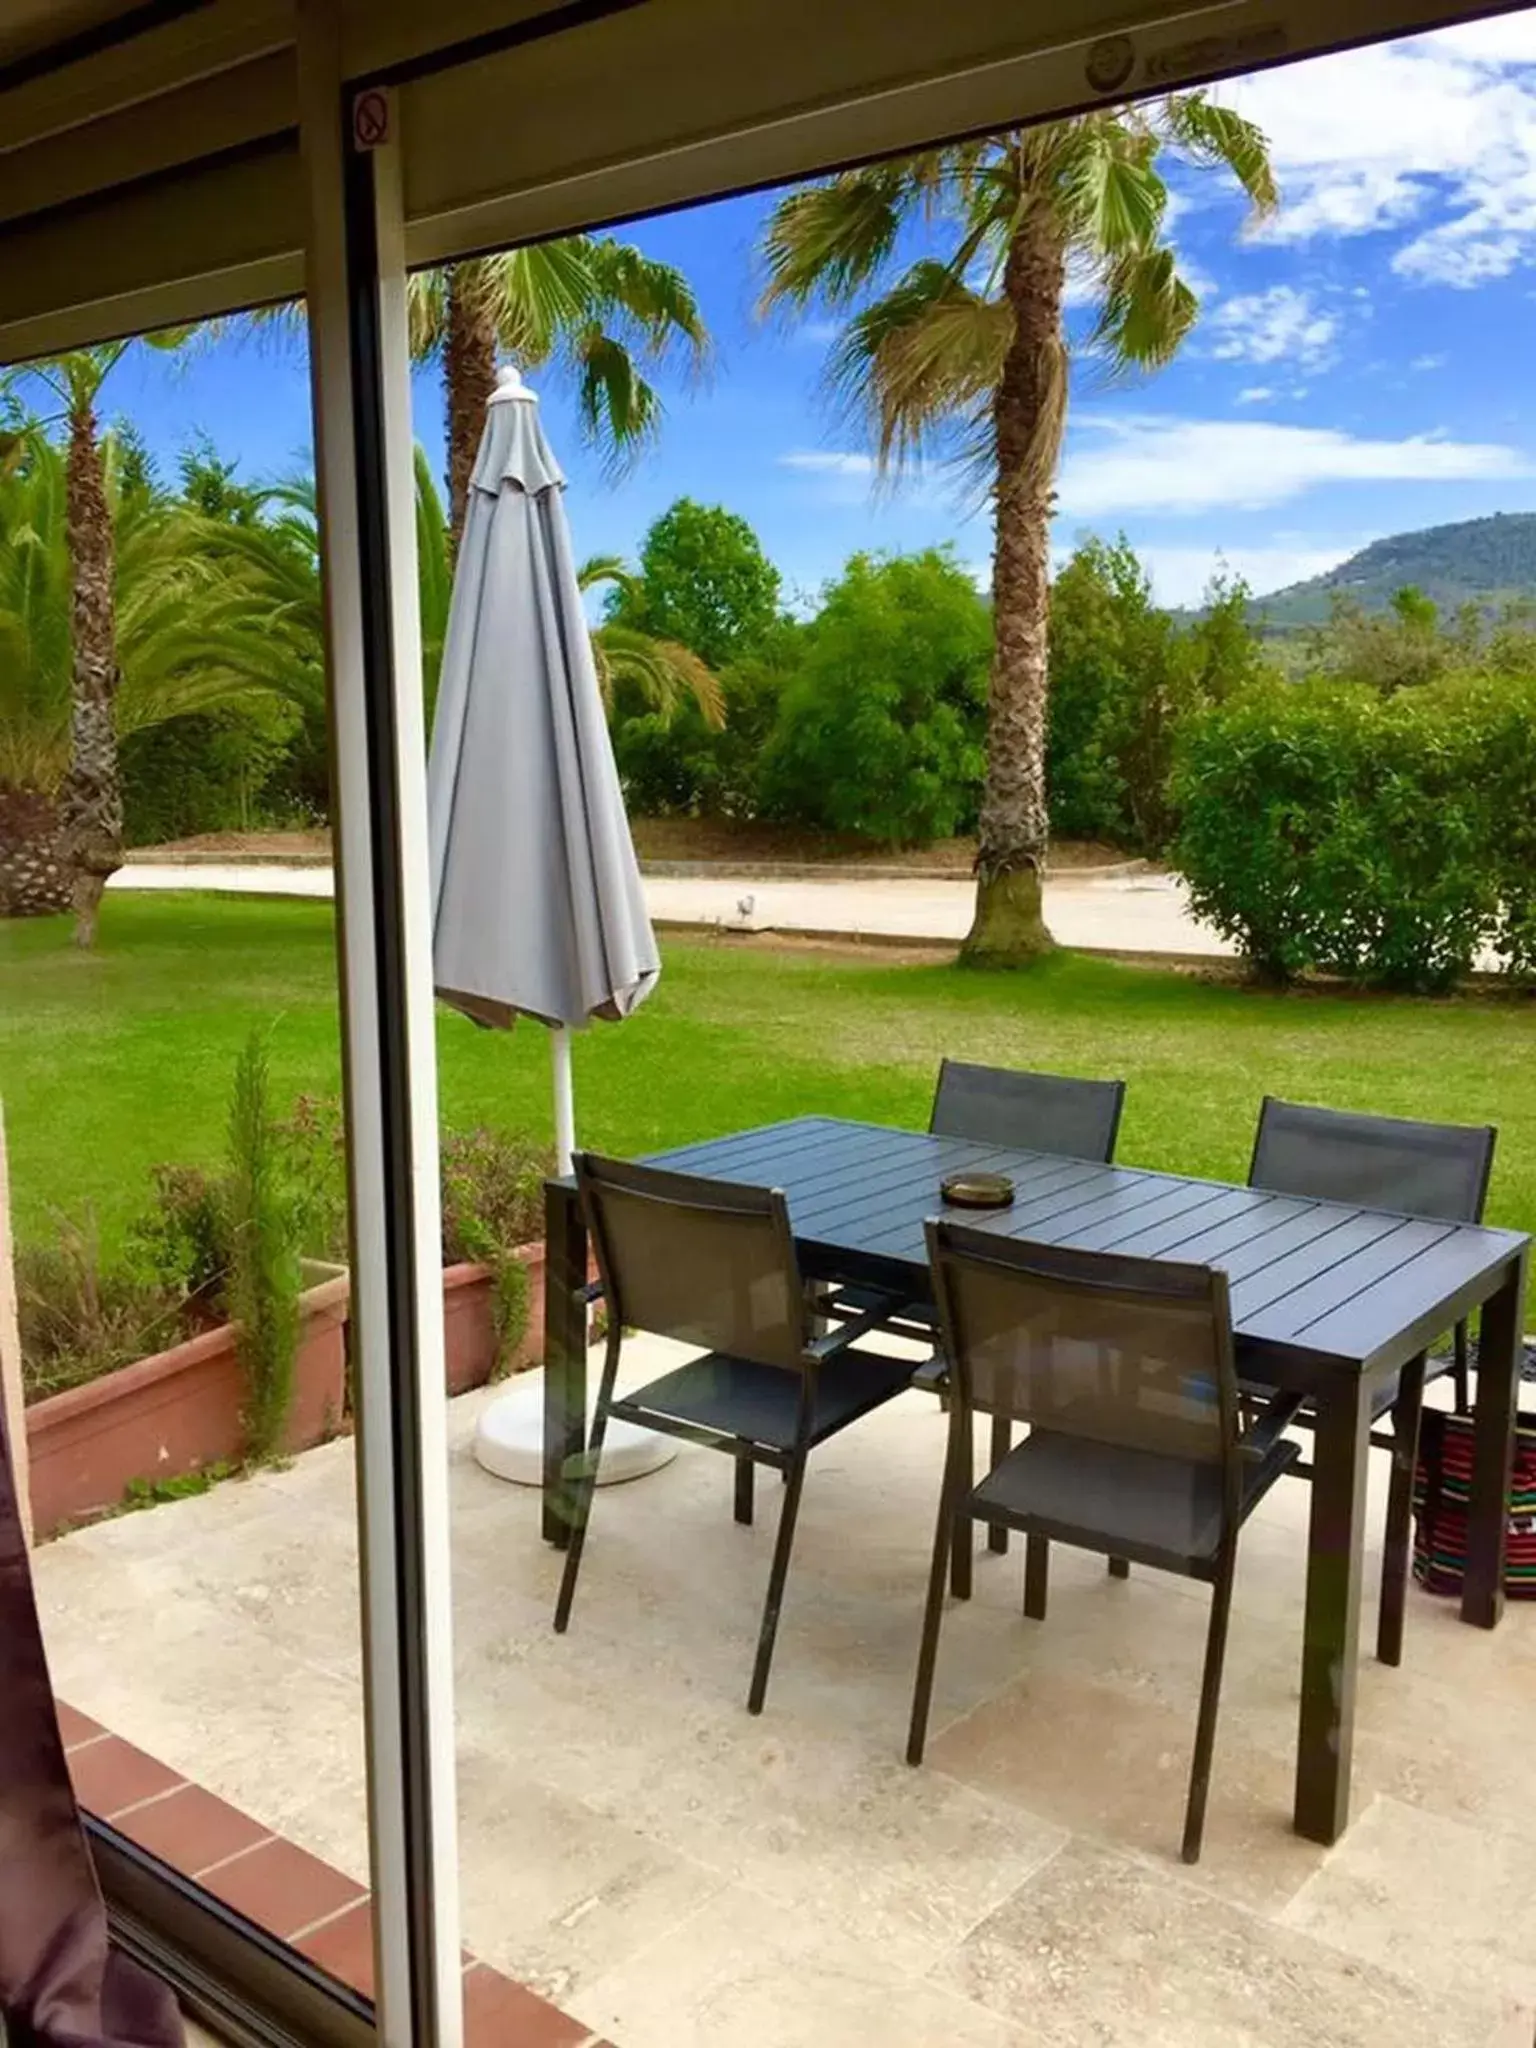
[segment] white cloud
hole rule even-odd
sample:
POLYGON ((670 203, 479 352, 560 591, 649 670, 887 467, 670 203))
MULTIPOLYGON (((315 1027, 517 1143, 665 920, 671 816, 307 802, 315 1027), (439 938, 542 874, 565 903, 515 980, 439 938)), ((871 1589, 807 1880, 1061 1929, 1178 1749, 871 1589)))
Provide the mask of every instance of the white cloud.
POLYGON ((1279 395, 1275 387, 1262 385, 1244 387, 1238 392, 1236 402, 1241 405, 1253 405, 1271 402, 1279 395))
POLYGON ((1410 371, 1420 373, 1435 371, 1445 366, 1450 359, 1445 353, 1426 353, 1413 358, 1408 365, 1410 371))
POLYGON ((1218 307, 1208 321, 1207 330, 1215 339, 1210 352, 1217 358, 1266 364, 1292 359, 1309 368, 1323 366, 1330 358, 1339 323, 1334 316, 1319 308, 1309 293, 1283 283, 1263 292, 1237 296, 1218 307))
POLYGON ((1283 503, 1318 485, 1350 482, 1499 480, 1536 474, 1527 458, 1511 447, 1420 435, 1394 440, 1360 438, 1336 429, 1249 421, 1192 420, 1148 415, 1125 417, 1079 414, 1079 433, 1067 457, 1057 499, 1065 515, 1098 519, 1136 512, 1191 514, 1226 507, 1261 508, 1283 503))
POLYGON ((795 340, 803 345, 828 346, 837 341, 844 330, 842 323, 834 320, 812 318, 796 324, 790 331, 795 340))
POLYGON ((1197 606, 1203 602, 1213 575, 1219 570, 1242 579, 1256 595, 1262 595, 1329 570, 1355 552, 1357 544, 1330 546, 1189 547, 1141 545, 1135 549, 1151 580, 1156 601, 1168 607, 1197 606))
POLYGON ((1414 232, 1392 259, 1400 274, 1419 281, 1470 287, 1536 258, 1536 20, 1530 13, 1466 25, 1399 43, 1360 49, 1273 70, 1229 85, 1221 96, 1258 122, 1269 137, 1282 191, 1282 211, 1258 232, 1267 238, 1293 242, 1412 226, 1414 232))
POLYGON ((790 451, 778 457, 779 466, 814 474, 842 478, 869 478, 876 472, 874 458, 867 453, 840 451, 812 451, 790 451))

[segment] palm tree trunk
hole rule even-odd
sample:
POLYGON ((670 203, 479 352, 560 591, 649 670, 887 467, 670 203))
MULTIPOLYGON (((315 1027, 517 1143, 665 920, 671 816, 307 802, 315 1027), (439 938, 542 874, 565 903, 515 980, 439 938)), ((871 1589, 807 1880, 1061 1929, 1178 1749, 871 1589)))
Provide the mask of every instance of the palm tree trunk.
POLYGON ((485 419, 485 406, 496 386, 497 335, 490 295, 483 287, 483 263, 471 261, 452 266, 447 281, 447 329, 444 346, 450 497, 450 558, 455 557, 467 510, 469 485, 485 419))
POLYGON ((975 916, 960 957, 970 965, 1025 965, 1053 947, 1042 917, 1041 878, 1048 842, 1045 752, 1048 687, 1049 525, 1066 409, 1067 373, 1061 322, 1065 251, 1047 221, 1025 220, 1011 247, 1003 281, 1015 317, 1015 334, 993 402, 997 467, 993 593, 995 646, 989 696, 987 767, 980 816, 975 916))
POLYGON ((116 646, 114 538, 92 399, 82 396, 72 405, 66 476, 67 529, 71 572, 72 692, 71 757, 58 797, 61 842, 71 870, 76 945, 87 948, 94 943, 100 901, 108 878, 123 862, 123 814, 114 708, 119 679, 116 646))

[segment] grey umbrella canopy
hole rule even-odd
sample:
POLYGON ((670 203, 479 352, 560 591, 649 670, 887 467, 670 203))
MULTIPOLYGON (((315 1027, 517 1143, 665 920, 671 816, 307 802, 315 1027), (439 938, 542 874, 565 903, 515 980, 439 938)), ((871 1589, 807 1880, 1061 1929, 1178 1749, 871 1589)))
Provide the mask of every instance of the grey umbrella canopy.
POLYGON ((537 402, 514 371, 504 370, 488 408, 458 557, 429 760, 428 789, 434 926, 434 976, 439 996, 483 1024, 507 1028, 523 1013, 559 1028, 626 1016, 654 986, 660 967, 611 748, 564 506, 564 478, 543 433, 537 402))

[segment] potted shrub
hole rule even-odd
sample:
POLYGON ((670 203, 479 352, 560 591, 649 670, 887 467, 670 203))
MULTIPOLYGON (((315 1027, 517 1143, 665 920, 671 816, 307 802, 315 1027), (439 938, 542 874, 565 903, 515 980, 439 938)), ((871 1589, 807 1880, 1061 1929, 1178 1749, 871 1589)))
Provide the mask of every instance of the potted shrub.
POLYGON ((92 1233, 65 1226, 57 1248, 23 1254, 18 1267, 33 1507, 39 1535, 189 1475, 306 1448, 335 1433, 344 1406, 346 1279, 302 1286, 293 1209, 281 1173, 278 1135, 270 1117, 265 1046, 253 1037, 238 1066, 231 1113, 229 1169, 221 1180, 186 1169, 162 1169, 156 1178, 156 1205, 135 1234, 134 1257, 117 1270, 103 1270, 92 1233))
MULTIPOLYGON (((443 1135, 441 1200, 446 1383, 453 1396, 536 1362, 541 1354, 543 1319, 543 1183, 551 1165, 545 1153, 525 1136, 481 1127, 443 1135)), ((316 1272, 341 1273, 346 1250, 345 1146, 340 1105, 334 1099, 301 1096, 282 1130, 293 1182, 301 1191, 300 1239, 316 1272)))

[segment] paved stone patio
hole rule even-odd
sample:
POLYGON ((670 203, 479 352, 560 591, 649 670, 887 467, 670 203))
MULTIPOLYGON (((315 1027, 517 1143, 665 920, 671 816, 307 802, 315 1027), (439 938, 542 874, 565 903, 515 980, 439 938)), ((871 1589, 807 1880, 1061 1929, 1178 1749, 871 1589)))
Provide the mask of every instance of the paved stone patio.
MULTIPOLYGON (((570 1635, 549 1629, 559 1560, 539 1542, 536 1496, 483 1475, 468 1449, 488 1390, 453 1403, 451 1430, 464 1933, 472 1949, 625 2048, 1100 2048, 1530 2048, 1536 2023, 1536 1610, 1515 1607, 1493 1635, 1463 1629, 1448 1605, 1413 1592, 1404 1667, 1362 1662, 1352 1829, 1331 1853, 1297 1840, 1289 1826, 1307 1490, 1287 1482, 1245 1532, 1204 1861, 1187 1871, 1176 1855, 1207 1602, 1204 1590, 1141 1569, 1116 1583, 1096 1560, 1056 1551, 1048 1621, 1021 1618, 1022 1556, 978 1557, 975 1600, 947 1615, 928 1764, 913 1773, 901 1758, 944 1427, 934 1403, 911 1395, 832 1442, 811 1464, 768 1710, 753 1721, 743 1704, 779 1489, 761 1473, 756 1527, 732 1523, 730 1462, 689 1448, 663 1473, 600 1493, 570 1635)), ((366 1882, 351 1444, 338 1441, 281 1470, 74 1534, 42 1548, 35 1563, 57 1690, 77 1707, 330 1863, 366 1882)), ((1372 1530, 1379 1533, 1386 1459, 1374 1457, 1372 1530)))

